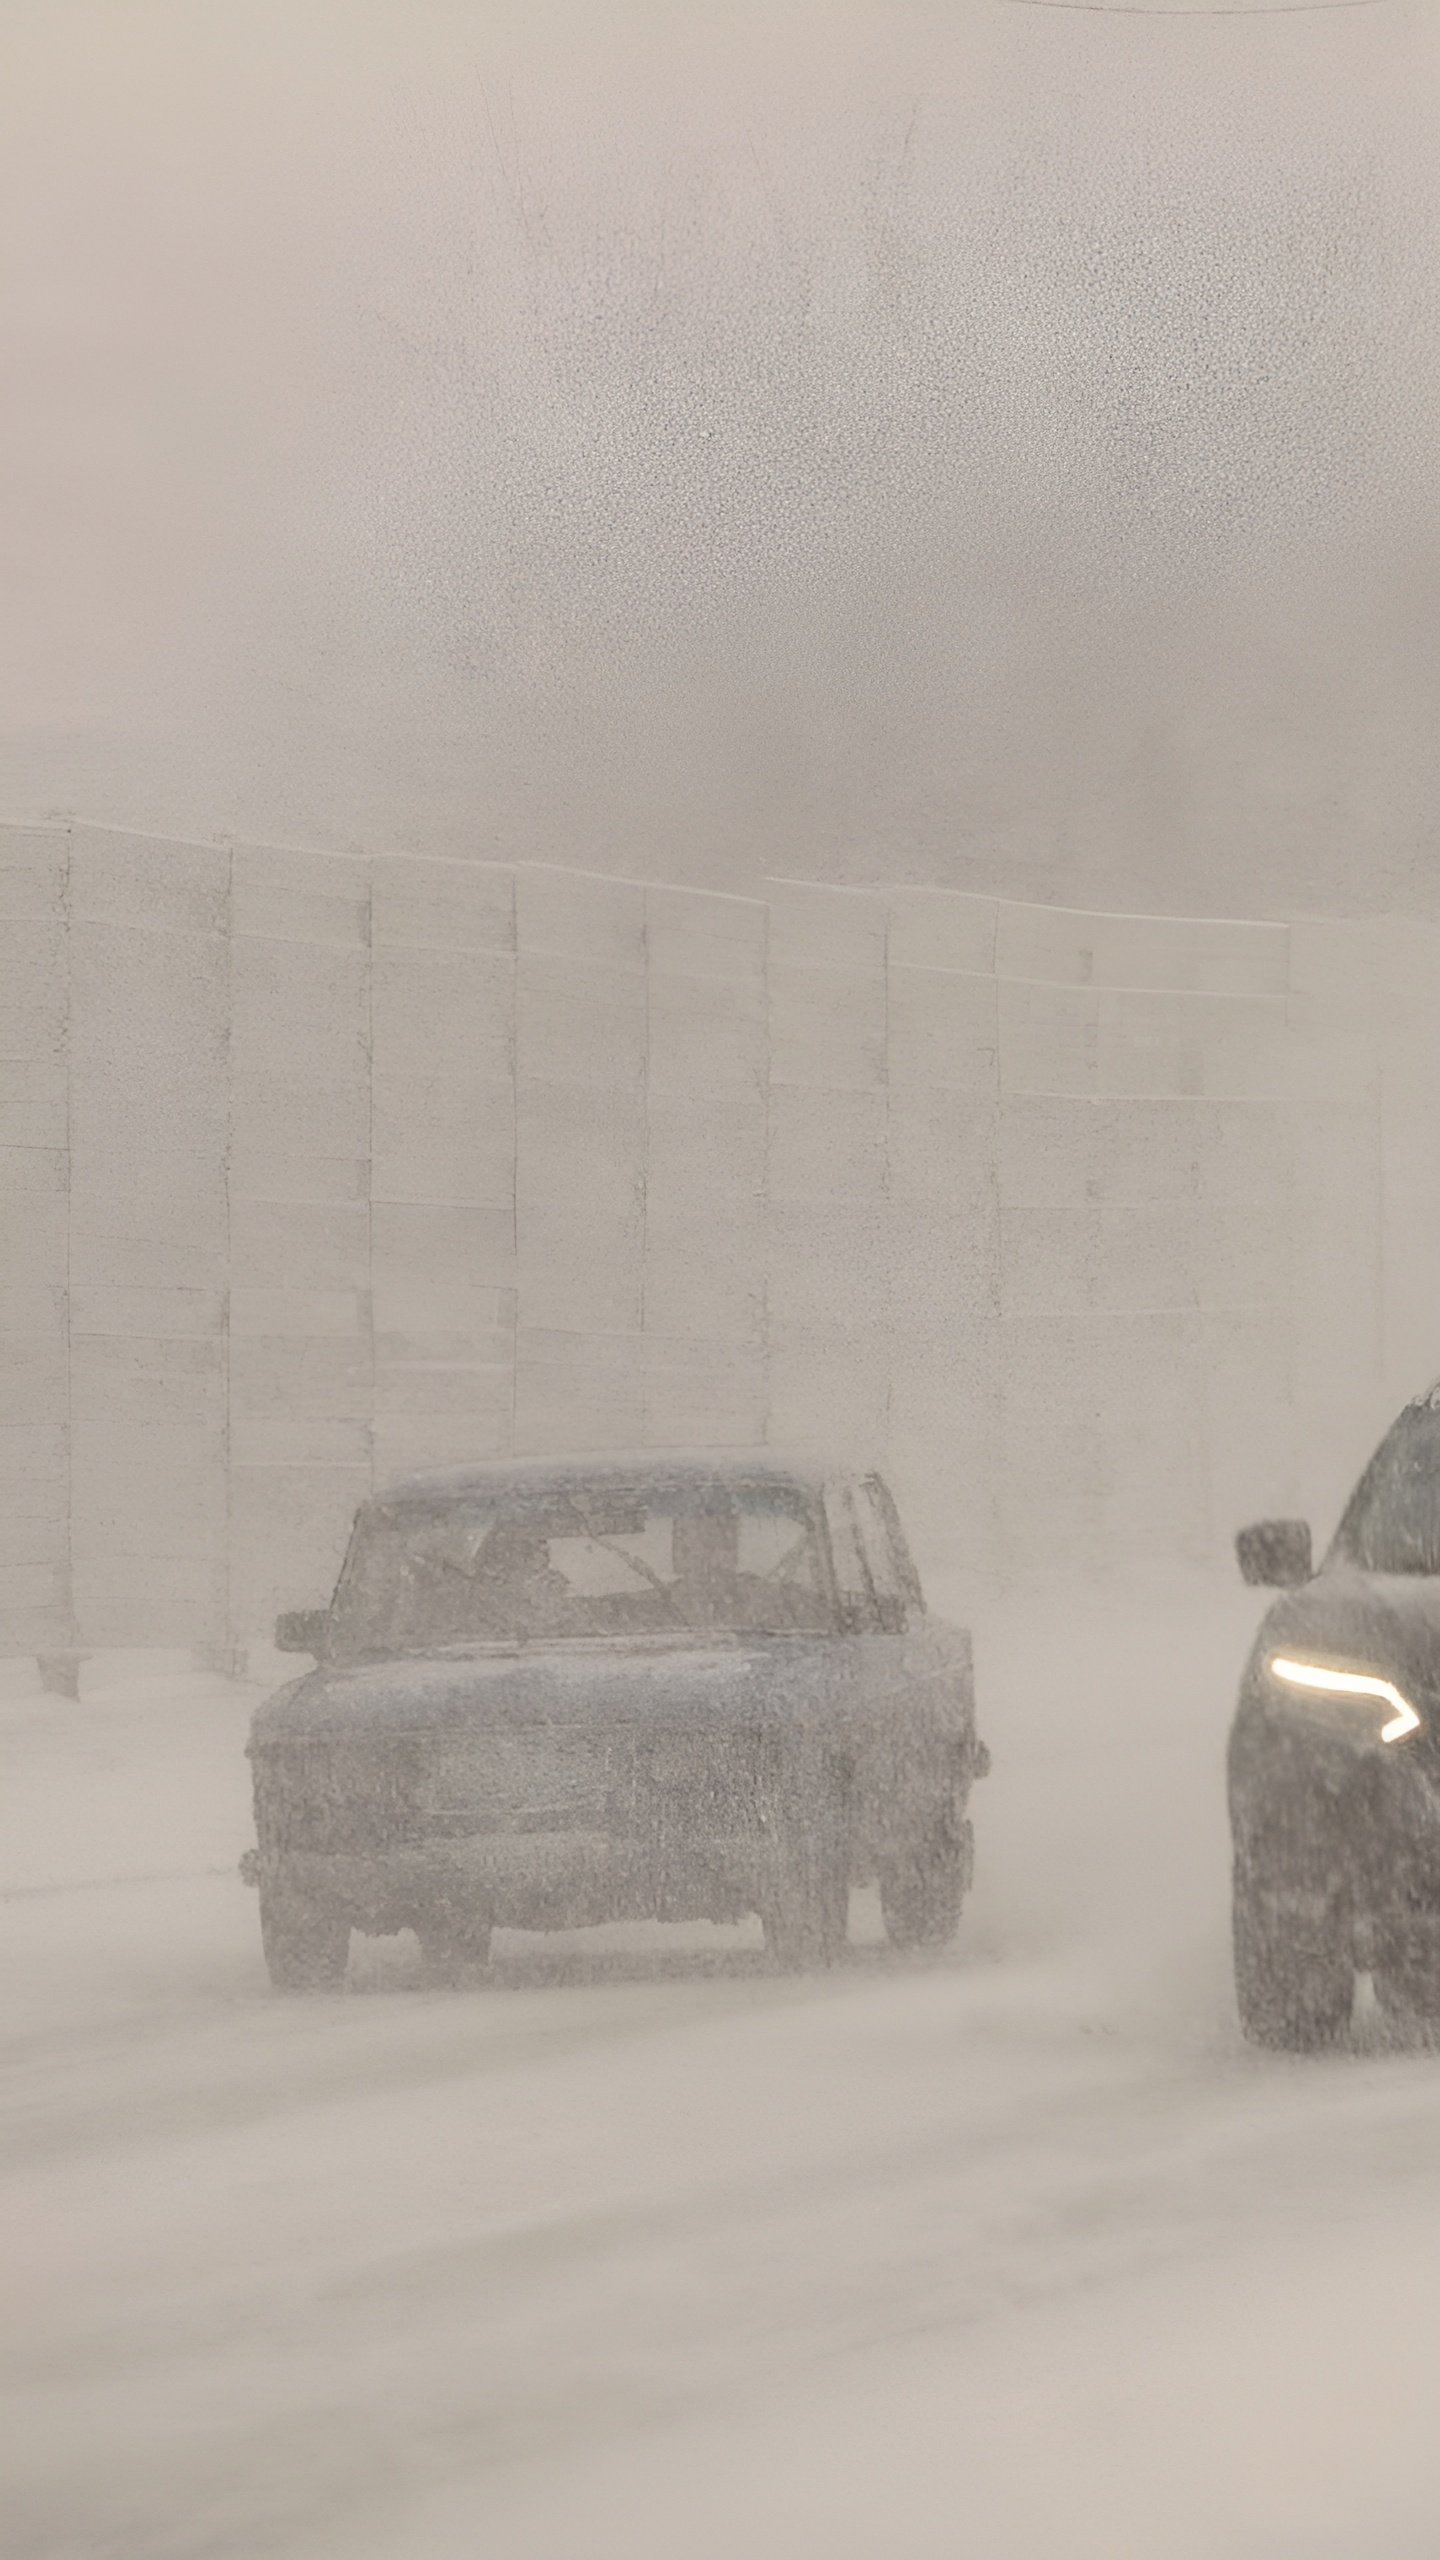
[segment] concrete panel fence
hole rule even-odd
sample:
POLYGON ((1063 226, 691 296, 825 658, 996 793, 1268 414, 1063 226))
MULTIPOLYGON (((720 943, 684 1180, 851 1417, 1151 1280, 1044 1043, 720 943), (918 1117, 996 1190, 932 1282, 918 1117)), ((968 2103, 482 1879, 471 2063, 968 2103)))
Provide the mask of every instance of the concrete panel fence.
POLYGON ((81 824, 0 832, 0 1652, 161 1643, 232 1651, 329 1587, 354 1505, 374 1483, 418 1465, 544 1449, 775 1442, 874 1456, 890 1466, 931 1559, 985 1578, 1034 1566, 1213 1556, 1242 1515, 1305 1502, 1324 1517, 1389 1408, 1440 1362, 1440 1152, 1431 1133, 1440 1074, 1440 931, 1406 922, 1211 923, 1067 913, 932 889, 865 893, 777 881, 759 901, 526 866, 165 841, 81 824))

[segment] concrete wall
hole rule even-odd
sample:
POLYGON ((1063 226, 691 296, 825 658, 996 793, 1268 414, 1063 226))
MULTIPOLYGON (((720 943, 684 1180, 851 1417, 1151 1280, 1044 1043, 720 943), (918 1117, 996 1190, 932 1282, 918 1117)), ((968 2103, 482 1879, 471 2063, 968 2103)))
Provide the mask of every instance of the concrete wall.
POLYGON ((355 1504, 373 1483, 417 1464, 565 1446, 796 1441, 885 1459, 930 1558, 975 1573, 1217 1554, 1242 1516, 1302 1504, 1325 1523, 1389 1409, 1440 1363, 1440 1154, 1429 1135, 1440 1064, 1440 929, 1376 922, 1214 924, 1068 913, 932 889, 869 894, 779 882, 759 901, 521 867, 170 842, 83 826, 1 831, 0 1650, 145 1642, 229 1646, 327 1590, 355 1504))
POLYGON ((0 1646, 12 1651, 63 1643, 71 1618, 69 1503, 69 1169, 67 892, 69 847, 61 831, 0 829, 0 1646))
MULTIPOLYGON (((824 1006, 847 1025, 848 1056, 788 1070, 827 1084, 833 1138, 853 1168, 837 1225, 836 1285, 848 1294, 818 1331, 832 1397, 857 1354, 897 1480, 919 1506, 939 1487, 951 1562, 1022 1569, 1050 1559, 1097 1568, 1126 1556, 1212 1556, 1245 1516, 1310 1503, 1326 1517, 1388 1408, 1440 1352, 1419 1321, 1387 1346, 1386 1294, 1394 1264, 1440 1271, 1440 1208, 1433 1182, 1398 1216, 1385 1168, 1405 1148, 1407 1186, 1425 1159, 1424 1098, 1412 1064, 1440 984, 1440 942, 1402 974, 1397 936, 1362 926, 1307 927, 1100 916, 920 890, 865 895, 777 887, 775 938, 788 938, 792 970, 771 973, 776 1021, 824 1006)), ((779 1038, 771 1103, 788 1109, 779 1038)))

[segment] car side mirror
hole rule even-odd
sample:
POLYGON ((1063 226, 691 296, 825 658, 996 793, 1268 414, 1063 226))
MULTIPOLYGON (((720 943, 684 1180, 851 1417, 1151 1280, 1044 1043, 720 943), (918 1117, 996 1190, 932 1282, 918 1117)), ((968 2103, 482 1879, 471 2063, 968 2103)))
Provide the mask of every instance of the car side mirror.
POLYGON ((328 1626, 328 1611, 323 1609, 287 1611, 277 1618, 274 1639, 276 1650, 289 1653, 310 1654, 318 1660, 324 1655, 328 1626))
POLYGON ((1236 1550, 1242 1577, 1247 1585, 1264 1588, 1292 1588, 1308 1582, 1314 1574, 1310 1524, 1297 1520, 1272 1520, 1251 1525, 1240 1532, 1236 1540, 1236 1550))

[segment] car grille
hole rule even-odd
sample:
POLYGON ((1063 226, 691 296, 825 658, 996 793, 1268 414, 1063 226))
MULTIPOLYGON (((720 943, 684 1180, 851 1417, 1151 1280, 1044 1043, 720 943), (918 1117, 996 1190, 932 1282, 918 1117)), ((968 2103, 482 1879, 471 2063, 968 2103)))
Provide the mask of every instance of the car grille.
POLYGON ((518 1832, 605 1828, 613 1791, 625 1776, 625 1755, 603 1739, 580 1733, 515 1733, 491 1732, 444 1741, 427 1750, 418 1779, 416 1811, 419 1826, 428 1833, 495 1831, 518 1832))
POLYGON ((414 1742, 379 1753, 338 1746, 305 1745, 268 1753, 256 1772, 257 1813, 262 1837, 276 1848, 354 1854, 429 1840, 484 1835, 598 1831, 618 1841, 763 1835, 773 1827, 781 1797, 781 1762, 772 1737, 764 1733, 707 1735, 688 1730, 621 1735, 548 1728, 531 1731, 483 1730, 414 1742))
POLYGON ((552 1730, 533 1733, 489 1733, 457 1740, 428 1755, 418 1786, 417 1813, 426 1832, 597 1830, 617 1839, 642 1839, 658 1830, 696 1834, 747 1833, 767 1828, 774 1792, 773 1756, 765 1736, 707 1736, 684 1731, 618 1736, 552 1730))
POLYGON ((781 1764, 771 1738, 765 1734, 705 1736, 681 1732, 651 1738, 640 1752, 636 1798, 637 1827, 659 1827, 669 1834, 740 1837, 766 1833, 773 1826, 779 1805, 781 1764))

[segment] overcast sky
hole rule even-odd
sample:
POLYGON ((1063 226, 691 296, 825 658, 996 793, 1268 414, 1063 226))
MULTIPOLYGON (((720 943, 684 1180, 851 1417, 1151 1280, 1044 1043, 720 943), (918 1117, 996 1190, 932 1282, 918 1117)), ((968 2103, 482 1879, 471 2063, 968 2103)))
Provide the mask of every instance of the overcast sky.
POLYGON ((765 872, 945 880, 1073 901, 1242 912, 1440 902, 1437 825, 1440 14, 1422 0, 1304 10, 1108 13, 1021 0, 477 5, 475 0, 9 0, 0 35, 7 462, 0 484, 8 588, 0 815, 64 809, 206 835, 232 830, 300 844, 394 843, 750 887, 765 872))

